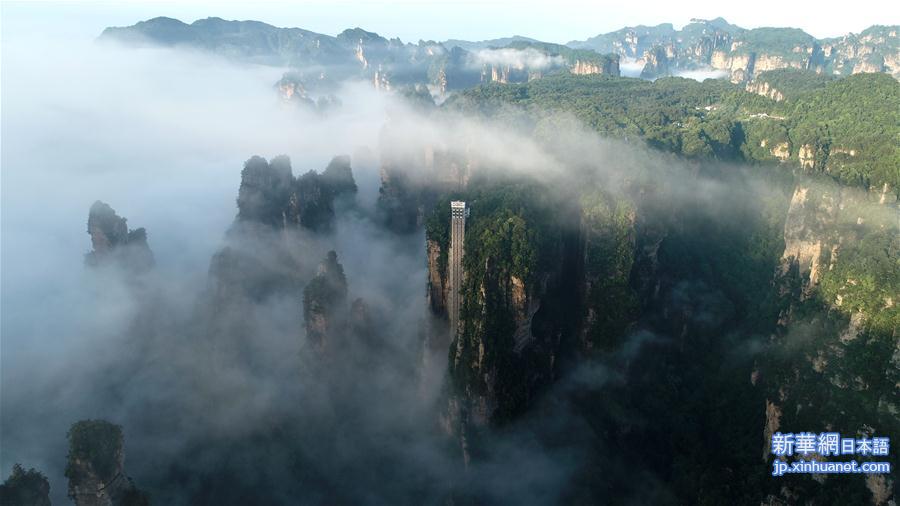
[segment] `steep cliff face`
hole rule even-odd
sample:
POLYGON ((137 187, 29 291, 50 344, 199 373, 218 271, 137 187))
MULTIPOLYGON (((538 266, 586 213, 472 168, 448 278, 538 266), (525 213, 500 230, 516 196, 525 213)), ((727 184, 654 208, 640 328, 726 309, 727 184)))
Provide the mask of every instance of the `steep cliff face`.
MULTIPOLYGON (((465 460, 477 457, 491 428, 508 423, 528 408, 540 392, 554 381, 562 360, 566 341, 574 343, 579 317, 581 249, 580 231, 570 225, 576 221, 577 211, 562 203, 550 204, 537 196, 538 189, 508 189, 489 183, 470 189, 462 198, 473 204, 467 222, 459 333, 441 341, 447 330, 445 325, 432 331, 438 336, 432 342, 443 342, 448 364, 450 383, 442 419, 443 428, 455 437, 465 460)), ((446 318, 447 280, 450 215, 449 200, 441 200, 433 209, 426 224, 430 309, 440 319, 446 318)))
POLYGON ((448 286, 446 275, 448 256, 446 240, 442 241, 429 237, 426 241, 426 248, 428 275, 428 285, 427 294, 428 304, 432 313, 442 318, 447 318, 447 305, 449 285, 448 286))
POLYGON ((896 194, 873 190, 869 191, 841 186, 826 180, 804 179, 794 190, 784 228, 784 252, 776 279, 781 287, 781 294, 788 297, 789 304, 780 320, 791 321, 791 312, 798 307, 797 303, 815 297, 820 303, 843 312, 851 324, 860 329, 861 319, 890 319, 895 310, 892 292, 896 280, 894 275, 878 278, 878 269, 887 269, 890 275, 890 264, 882 264, 878 254, 891 255, 896 245, 897 224, 895 220, 898 209, 896 194), (872 258, 860 257, 859 244, 864 243, 873 248, 880 242, 884 242, 885 251, 871 251, 872 258), (854 278, 865 273, 869 281, 854 278), (869 282, 866 288, 853 288, 869 282), (857 272, 861 269, 872 272, 857 272))
POLYGON ((524 83, 563 71, 578 75, 586 75, 601 74, 619 76, 619 56, 610 54, 599 54, 592 51, 578 50, 561 45, 531 41, 515 41, 505 48, 483 50, 472 54, 472 58, 477 62, 486 59, 490 61, 481 65, 481 83, 524 83))
MULTIPOLYGON (((715 52, 731 46, 733 36, 729 31, 718 28, 712 28, 705 26, 701 31, 701 35, 697 37, 691 42, 685 44, 681 51, 683 60, 687 60, 700 65, 709 65, 715 52)), ((678 53, 678 49, 676 46, 675 50, 676 56, 678 53)))
POLYGON ((616 76, 620 76, 619 58, 617 56, 608 58, 601 62, 576 59, 570 67, 570 73, 578 75, 591 75, 598 74, 616 76))
POLYGON ((657 46, 650 50, 645 54, 644 61, 646 61, 641 73, 641 77, 645 79, 651 79, 670 75, 669 58, 665 47, 657 46))
POLYGON ((124 438, 120 427, 101 420, 87 420, 78 422, 71 427, 68 436, 70 446, 65 474, 69 481, 68 496, 79 506, 140 506, 149 504, 149 499, 144 493, 137 489, 131 479, 125 474, 124 463, 124 438))
POLYGON ((786 274, 793 267, 803 278, 803 294, 808 295, 818 282, 823 268, 821 264, 825 252, 837 239, 833 237, 840 198, 839 190, 835 188, 830 191, 815 187, 811 193, 809 186, 798 186, 793 194, 785 225, 784 236, 785 248, 782 258, 782 274, 786 274))
MULTIPOLYGON (((561 317, 560 287, 568 282, 559 263, 557 269, 541 270, 528 277, 506 265, 514 259, 505 256, 477 258, 482 269, 472 269, 475 258, 464 262, 471 267, 466 274, 460 332, 450 345, 448 366, 454 389, 446 417, 453 433, 477 447, 478 434, 486 428, 508 422, 527 408, 541 389, 552 381, 558 365, 561 340, 567 324, 561 317)), ((559 244, 557 255, 564 255, 563 248, 559 244)))
POLYGON ((348 281, 335 251, 329 251, 319 265, 316 273, 303 289, 302 308, 306 342, 313 351, 317 361, 312 367, 320 368, 318 372, 328 377, 326 384, 333 386, 346 383, 345 370, 357 372, 383 367, 381 360, 387 360, 386 354, 391 353, 390 349, 384 346, 383 331, 386 325, 381 315, 362 298, 356 297, 350 304, 348 281))
POLYGON ((484 65, 473 62, 471 53, 460 47, 429 46, 426 50, 421 61, 432 60, 428 67, 426 84, 434 87, 442 94, 455 90, 473 87, 485 81, 488 76, 484 65))
POLYGON ((777 53, 771 53, 761 50, 753 50, 744 46, 739 42, 735 42, 732 52, 719 51, 713 54, 711 64, 713 68, 730 72, 732 82, 738 83, 748 81, 760 73, 775 70, 788 68, 823 72, 822 53, 821 48, 816 44, 794 46, 789 52, 777 53))
POLYGON ((0 504, 12 506, 51 506, 49 495, 50 484, 44 475, 32 468, 27 471, 18 464, 15 464, 11 473, 4 483, 0 485, 0 504))
MULTIPOLYGON (((895 194, 884 200, 879 193, 838 186, 828 181, 801 180, 794 192, 784 228, 785 251, 774 281, 781 303, 778 328, 759 367, 766 397, 766 422, 762 430, 767 445, 773 432, 806 428, 838 431, 846 437, 896 434, 900 427, 897 422, 900 405, 895 394, 900 375, 900 357, 897 352, 900 317, 894 298, 900 283, 895 263, 900 246, 896 216, 900 213, 895 194)), ((877 480, 868 479, 840 485, 827 479, 818 484, 810 480, 796 480, 770 496, 779 500, 841 487, 846 502, 885 504, 893 497, 893 477, 884 476, 877 480)))
POLYGON ((87 231, 91 238, 93 250, 85 256, 85 263, 89 266, 95 267, 104 266, 116 266, 134 273, 140 273, 145 272, 153 267, 154 261, 153 255, 147 243, 147 235, 144 228, 129 230, 126 219, 118 216, 110 206, 100 201, 96 201, 90 208, 87 231))
MULTIPOLYGON (((785 36, 796 38, 791 47, 779 47, 775 42, 769 42, 761 35, 754 35, 752 30, 745 36, 736 38, 729 50, 720 50, 713 53, 710 63, 713 68, 730 72, 732 82, 739 83, 749 81, 759 74, 764 72, 781 69, 795 69, 815 71, 820 73, 825 70, 824 52, 818 43, 799 34, 793 34, 785 36)), ((777 36, 765 34, 769 37, 777 36)))
MULTIPOLYGON (((594 351, 612 351, 619 346, 627 328, 638 316, 638 294, 629 283, 635 260, 640 254, 637 249, 636 210, 627 201, 596 193, 582 198, 581 227, 581 241, 583 245, 583 286, 584 296, 582 320, 579 326, 579 348, 582 353, 590 354, 594 351)), ((655 277, 652 272, 648 272, 648 283, 655 277)), ((656 255, 652 247, 648 254, 656 255)))
POLYGON ((482 67, 481 78, 481 82, 486 83, 498 83, 502 84, 527 82, 540 77, 540 72, 530 69, 524 65, 520 64, 486 64, 482 67))

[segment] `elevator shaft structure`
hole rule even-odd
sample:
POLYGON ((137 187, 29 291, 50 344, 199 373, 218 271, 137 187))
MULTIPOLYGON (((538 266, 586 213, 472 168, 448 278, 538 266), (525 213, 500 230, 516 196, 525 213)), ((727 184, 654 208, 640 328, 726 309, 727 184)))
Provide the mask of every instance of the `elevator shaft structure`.
POLYGON ((459 331, 460 311, 462 303, 461 292, 464 272, 462 262, 464 254, 465 223, 468 216, 468 209, 464 201, 451 201, 451 220, 450 249, 448 258, 449 280, 449 299, 448 310, 450 322, 450 338, 455 339, 459 331))

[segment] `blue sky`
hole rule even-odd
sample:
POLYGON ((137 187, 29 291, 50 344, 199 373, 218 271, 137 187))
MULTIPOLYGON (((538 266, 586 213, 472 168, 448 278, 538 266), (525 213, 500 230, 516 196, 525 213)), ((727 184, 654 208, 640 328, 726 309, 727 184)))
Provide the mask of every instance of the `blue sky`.
POLYGON ((296 26, 327 34, 336 34, 345 28, 358 26, 388 36, 414 42, 422 38, 441 40, 455 38, 478 40, 518 34, 561 43, 576 39, 582 39, 628 25, 670 22, 679 27, 694 17, 707 18, 722 16, 730 22, 746 27, 771 26, 797 26, 820 38, 859 31, 873 24, 900 24, 900 2, 858 2, 751 0, 700 0, 677 2, 669 0, 579 2, 570 0, 558 0, 546 2, 497 0, 477 1, 349 0, 276 2, 222 1, 218 2, 126 1, 114 2, 3 2, 0 6, 0 19, 4 36, 40 36, 51 31, 69 37, 89 38, 97 35, 104 27, 129 25, 140 20, 163 15, 189 22, 210 16, 232 19, 256 19, 280 26, 296 26))

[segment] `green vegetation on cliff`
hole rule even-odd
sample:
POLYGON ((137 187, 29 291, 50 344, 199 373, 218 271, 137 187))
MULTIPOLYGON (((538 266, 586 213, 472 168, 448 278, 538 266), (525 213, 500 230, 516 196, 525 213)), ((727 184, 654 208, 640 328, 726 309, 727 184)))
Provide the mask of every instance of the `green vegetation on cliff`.
POLYGON ((840 302, 839 307, 841 312, 849 316, 856 312, 860 312, 868 316, 868 326, 878 332, 889 334, 900 329, 900 302, 896 299, 900 293, 900 239, 895 228, 888 227, 876 230, 866 234, 858 241, 853 241, 842 246, 834 267, 823 274, 820 284, 821 295, 825 302, 832 303, 840 302))
POLYGON ((831 82, 819 92, 809 94, 798 100, 795 106, 788 110, 789 118, 786 123, 795 151, 805 144, 814 147, 816 154, 815 167, 848 184, 879 187, 886 182, 896 192, 900 191, 900 83, 885 74, 860 74, 831 82))
POLYGON ((786 100, 796 99, 808 94, 817 92, 825 87, 830 83, 837 79, 834 75, 822 74, 807 70, 801 70, 790 68, 785 68, 759 73, 752 82, 766 83, 783 94, 786 100))
MULTIPOLYGON (((524 408, 536 382, 549 371, 552 352, 541 356, 531 352, 521 354, 513 352, 518 325, 531 323, 517 320, 526 316, 528 301, 543 295, 541 284, 558 266, 562 237, 560 225, 560 201, 545 188, 531 180, 505 180, 499 181, 480 180, 469 185, 470 190, 452 196, 467 201, 471 210, 466 226, 464 266, 466 276, 462 287, 461 330, 450 350, 450 374, 457 391, 484 400, 496 410, 488 414, 492 422, 499 423, 507 420, 524 408)), ((441 246, 440 269, 446 269, 446 253, 449 249, 449 197, 439 201, 426 221, 426 235, 441 246)))
POLYGON ((99 479, 107 482, 115 476, 123 450, 123 435, 121 427, 104 420, 84 420, 73 424, 68 433, 69 446, 68 462, 65 473, 66 477, 70 479, 81 479, 79 475, 84 469, 92 469, 99 479))
POLYGON ((629 284, 631 271, 635 260, 635 235, 634 224, 636 211, 632 203, 620 197, 610 196, 594 191, 581 198, 581 225, 584 243, 584 268, 586 281, 585 326, 582 347, 586 349, 597 348, 606 351, 612 351, 620 344, 628 325, 637 319, 639 308, 637 294, 629 284))

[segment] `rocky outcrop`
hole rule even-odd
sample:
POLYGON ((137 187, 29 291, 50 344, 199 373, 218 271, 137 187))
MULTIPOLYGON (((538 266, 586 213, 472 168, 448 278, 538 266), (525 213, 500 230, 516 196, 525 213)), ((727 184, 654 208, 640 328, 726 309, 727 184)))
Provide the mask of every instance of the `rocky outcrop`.
POLYGON ((578 75, 593 75, 598 74, 616 76, 621 76, 618 56, 613 56, 604 60, 601 62, 576 59, 574 63, 570 67, 570 73, 578 75))
MULTIPOLYGON (((778 404, 767 399, 765 405, 765 424, 763 434, 763 440, 765 443, 763 446, 763 461, 771 454, 771 447, 768 443, 775 432, 779 430, 781 422, 782 413, 778 404)), ((782 398, 780 398, 776 401, 780 403, 785 400, 782 398)))
POLYGON ((863 73, 880 73, 885 71, 884 58, 879 56, 873 56, 862 58, 853 65, 851 72, 852 74, 863 73))
POLYGON ((816 152, 813 146, 808 144, 803 144, 805 145, 801 145, 798 151, 798 160, 802 168, 811 169, 815 167, 817 162, 816 157, 816 152))
MULTIPOLYGON (((389 359, 385 354, 391 352, 384 345, 382 330, 386 324, 377 312, 362 298, 357 297, 349 304, 349 287, 343 268, 334 251, 329 251, 319 265, 316 273, 303 290, 303 314, 306 343, 315 352, 314 356, 320 363, 338 367, 347 367, 359 372, 361 368, 367 369, 383 367, 380 361, 389 359), (347 353, 354 349, 359 353, 347 353)), ((333 376, 331 381, 341 382, 340 378, 333 376)), ((335 374, 336 369, 327 374, 335 374)))
POLYGON ((770 147, 770 143, 767 139, 763 139, 760 143, 760 147, 766 148, 769 147, 769 153, 775 158, 782 162, 784 162, 790 159, 790 144, 787 142, 776 143, 770 147))
MULTIPOLYGON (((879 278, 891 276, 892 268, 884 264, 890 256, 888 244, 897 237, 896 196, 883 200, 879 192, 845 187, 823 178, 803 177, 794 189, 784 226, 784 253, 774 279, 780 309, 777 328, 771 338, 768 352, 761 358, 761 385, 766 395, 765 407, 766 421, 762 431, 766 446, 762 456, 771 459, 769 440, 774 432, 816 419, 823 427, 836 427, 843 434, 872 436, 895 431, 898 409, 895 398, 896 388, 893 379, 882 384, 882 378, 896 378, 900 371, 895 352, 897 334, 890 282, 879 278), (875 360, 869 355, 874 348, 886 351, 875 360), (853 409, 847 409, 847 398, 853 396, 853 409), (867 278, 867 288, 861 288, 863 277, 867 278)), ((881 478, 864 480, 873 504, 888 504, 893 494, 893 478, 886 475, 881 478)), ((781 491, 781 497, 797 497, 803 490, 801 484, 786 484, 781 491)))
POLYGON ((335 215, 333 204, 335 193, 334 188, 321 176, 312 170, 297 178, 289 202, 290 216, 296 219, 296 223, 305 228, 314 231, 328 231, 332 229, 335 215))
POLYGON ((129 230, 126 219, 118 216, 110 206, 100 201, 96 201, 90 208, 88 221, 87 232, 91 237, 92 251, 86 255, 85 262, 88 266, 94 267, 105 266, 116 266, 131 272, 138 273, 146 272, 154 266, 154 259, 147 242, 147 234, 144 228, 129 230))
POLYGON ((447 305, 449 285, 446 281, 446 271, 447 253, 438 241, 431 239, 426 239, 426 247, 428 278, 427 301, 432 313, 442 318, 447 318, 447 305))
POLYGON ((803 293, 808 294, 818 282, 822 269, 823 254, 829 250, 833 238, 828 235, 836 220, 839 201, 839 194, 807 186, 797 186, 792 197, 784 227, 784 239, 785 247, 782 259, 781 273, 785 273, 794 268, 804 280, 803 285, 803 293))
POLYGON ((648 79, 654 79, 658 77, 668 76, 671 73, 669 63, 669 59, 665 47, 657 46, 646 52, 644 59, 646 62, 641 73, 641 78, 648 79))
POLYGON ((333 192, 336 196, 354 194, 357 192, 357 186, 354 179, 351 166, 351 158, 347 155, 340 155, 333 158, 323 172, 321 178, 326 186, 330 187, 333 192))
MULTIPOLYGON (((322 352, 332 346, 336 335, 343 330, 346 323, 347 284, 342 265, 337 261, 337 256, 334 251, 330 251, 319 267, 316 275, 305 288, 303 294, 303 310, 307 339, 316 350, 322 352)), ((364 305, 360 305, 362 301, 355 301, 353 313, 363 325, 368 314, 364 305)))
POLYGON ((874 506, 882 506, 888 504, 888 502, 894 494, 892 490, 893 480, 891 480, 883 474, 871 474, 866 476, 866 486, 872 495, 872 499, 871 504, 874 506))
POLYGON ((856 35, 852 33, 841 37, 823 40, 822 43, 826 64, 830 66, 832 73, 842 75, 864 72, 883 72, 891 74, 895 78, 900 79, 900 45, 898 45, 898 26, 873 26, 856 35))
POLYGON ((314 231, 326 231, 332 228, 334 216, 333 201, 336 196, 355 192, 356 188, 348 156, 335 157, 321 175, 312 170, 297 178, 293 178, 290 159, 283 155, 274 158, 269 162, 256 155, 245 162, 238 198, 238 222, 254 223, 278 229, 287 229, 299 226, 314 231))
POLYGON ((788 52, 766 52, 764 43, 758 43, 750 47, 742 41, 738 40, 732 44, 731 50, 720 50, 713 53, 710 63, 714 69, 728 71, 731 75, 731 81, 737 83, 748 82, 761 73, 773 70, 784 69, 810 70, 817 72, 822 72, 824 68, 822 48, 815 42, 800 42, 788 52))
POLYGON ((281 156, 272 159, 271 163, 258 156, 253 156, 245 162, 241 175, 241 181, 237 201, 238 211, 237 220, 243 222, 251 222, 274 227, 284 227, 298 222, 296 207, 292 207, 291 197, 294 191, 294 182, 289 157, 281 156))
POLYGON ((771 99, 777 102, 784 101, 784 95, 768 82, 761 82, 755 80, 746 84, 745 90, 748 92, 757 94, 771 99))
POLYGON ((32 468, 27 471, 19 464, 15 464, 11 473, 4 483, 0 485, 0 504, 8 506, 50 506, 51 502, 49 497, 50 485, 46 477, 38 471, 32 468))
MULTIPOLYGON (((800 283, 794 286, 800 290, 790 295, 787 289, 782 289, 781 295, 803 300, 811 295, 825 273, 833 270, 840 258, 842 249, 857 240, 867 227, 876 227, 877 231, 891 226, 890 220, 886 219, 896 208, 896 197, 884 198, 884 193, 877 191, 865 191, 855 188, 845 187, 827 181, 808 178, 795 187, 784 224, 784 250, 776 279, 784 281, 785 277, 795 277, 800 283), (841 227, 841 223, 853 224, 853 227, 841 227), (876 221, 867 224, 867 217, 876 221)), ((848 322, 851 327, 859 327, 858 315, 852 315, 848 322)), ((841 298, 827 303, 840 307, 843 303, 841 298)))
POLYGON ((367 59, 365 55, 365 51, 363 45, 363 41, 364 40, 360 39, 355 51, 354 54, 356 58, 361 64, 364 69, 368 68, 369 64, 367 59))
POLYGON ((311 75, 296 71, 285 72, 280 80, 275 83, 274 87, 278 96, 284 104, 302 107, 308 111, 325 114, 340 105, 340 101, 331 91, 335 88, 335 83, 324 72, 317 75, 311 75))
POLYGON ((306 85, 301 76, 294 73, 285 73, 280 80, 276 82, 275 86, 280 98, 284 101, 289 103, 293 102, 302 103, 310 106, 314 105, 314 101, 310 97, 306 85))
POLYGON ((149 498, 136 487, 131 479, 126 475, 124 465, 124 438, 121 427, 102 420, 86 420, 75 423, 68 432, 69 446, 68 461, 65 474, 68 479, 68 496, 75 502, 76 506, 134 506, 149 505, 149 498))
POLYGON ((735 83, 740 83, 752 77, 755 60, 755 54, 742 54, 732 55, 728 52, 724 51, 715 51, 712 56, 710 62, 711 67, 717 70, 724 70, 730 73, 730 80, 735 83))
POLYGON ((390 76, 388 71, 383 68, 383 65, 379 64, 377 70, 374 74, 372 80, 373 86, 376 90, 383 91, 390 91, 392 87, 391 80, 390 76))

